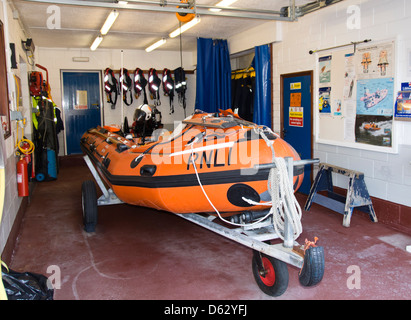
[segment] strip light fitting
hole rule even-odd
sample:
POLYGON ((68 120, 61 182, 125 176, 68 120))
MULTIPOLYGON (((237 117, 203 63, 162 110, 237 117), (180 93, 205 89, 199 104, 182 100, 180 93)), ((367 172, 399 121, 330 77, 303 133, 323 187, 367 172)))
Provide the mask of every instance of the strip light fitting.
POLYGON ((103 36, 99 35, 94 41, 90 48, 91 51, 95 51, 102 41, 103 40, 103 36))
POLYGON ((114 23, 117 18, 119 14, 120 13, 116 10, 113 10, 109 15, 106 20, 101 29, 100 32, 102 35, 106 35, 114 23))
POLYGON ((166 39, 164 38, 162 38, 162 39, 156 42, 145 49, 146 52, 150 52, 154 50, 162 45, 166 43, 166 39))
POLYGON ((170 36, 168 37, 173 38, 177 36, 191 28, 197 24, 201 21, 201 18, 198 16, 197 15, 194 19, 184 24, 180 27, 175 30, 168 35, 170 36))

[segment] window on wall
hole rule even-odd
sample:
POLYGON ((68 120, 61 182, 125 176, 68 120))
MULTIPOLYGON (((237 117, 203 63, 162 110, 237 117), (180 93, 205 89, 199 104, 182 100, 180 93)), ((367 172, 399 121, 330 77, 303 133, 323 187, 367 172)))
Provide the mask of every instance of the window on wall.
POLYGON ((0 98, 1 96, 0 103, 0 115, 1 123, 3 130, 5 138, 9 137, 11 135, 10 130, 10 124, 9 101, 8 90, 7 75, 6 56, 5 43, 3 23, 0 20, 0 98))

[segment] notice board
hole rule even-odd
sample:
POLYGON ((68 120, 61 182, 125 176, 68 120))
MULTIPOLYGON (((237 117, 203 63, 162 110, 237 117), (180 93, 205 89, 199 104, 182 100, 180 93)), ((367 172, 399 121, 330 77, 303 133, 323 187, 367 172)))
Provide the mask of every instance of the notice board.
POLYGON ((390 153, 397 153, 397 148, 394 130, 394 111, 396 92, 395 76, 396 72, 396 46, 394 40, 380 42, 371 42, 357 46, 354 51, 354 46, 349 46, 338 50, 316 53, 317 65, 315 79, 317 86, 315 94, 315 108, 317 116, 316 137, 316 142, 390 153))

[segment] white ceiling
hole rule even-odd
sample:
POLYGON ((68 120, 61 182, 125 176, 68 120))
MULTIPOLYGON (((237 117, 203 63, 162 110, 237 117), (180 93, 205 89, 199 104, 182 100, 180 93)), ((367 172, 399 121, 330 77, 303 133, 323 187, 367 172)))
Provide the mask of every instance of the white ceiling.
MULTIPOLYGON (((92 6, 80 6, 79 3, 91 3, 97 0, 83 1, 63 1, 71 4, 62 4, 57 1, 53 5, 49 0, 45 3, 31 0, 10 0, 15 10, 13 16, 18 17, 28 32, 28 36, 33 39, 35 46, 59 48, 89 48, 95 38, 108 15, 113 8, 92 6), (60 9, 61 29, 49 29, 47 22, 52 22, 54 11, 46 11, 55 5, 60 9)), ((180 38, 169 39, 168 34, 179 26, 179 22, 174 12, 135 10, 116 4, 111 0, 100 0, 97 2, 118 7, 119 16, 110 30, 103 40, 99 48, 128 49, 143 49, 163 37, 167 38, 167 43, 157 50, 180 50, 180 38)), ((201 14, 201 22, 183 34, 181 43, 183 51, 192 51, 196 49, 196 37, 227 39, 232 36, 269 20, 261 19, 220 16, 201 14)), ((266 10, 279 11, 283 7, 290 6, 290 0, 238 0, 232 7, 250 10, 241 14, 255 14, 252 10, 266 10)), ((148 4, 144 4, 145 7, 149 6, 157 10, 164 8, 171 9, 176 7, 169 4, 162 8, 159 4, 162 0, 150 0, 157 5, 148 4)), ((197 5, 214 5, 220 0, 196 0, 197 5)), ((296 5, 299 6, 317 0, 296 0, 296 5)), ((180 3, 180 0, 168 0, 167 3, 180 3)), ((128 4, 143 6, 141 1, 128 4)))

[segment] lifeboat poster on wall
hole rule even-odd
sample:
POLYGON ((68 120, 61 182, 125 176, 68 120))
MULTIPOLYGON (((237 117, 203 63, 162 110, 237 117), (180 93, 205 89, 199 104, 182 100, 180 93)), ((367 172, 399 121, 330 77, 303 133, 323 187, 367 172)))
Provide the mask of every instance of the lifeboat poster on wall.
POLYGON ((357 115, 355 130, 356 142, 378 146, 392 147, 392 126, 393 120, 392 116, 384 116, 362 115, 357 115))
POLYGON ((375 79, 359 80, 357 90, 357 112, 355 130, 356 142, 379 146, 392 147, 392 133, 393 113, 394 91, 394 78, 383 78, 381 79, 375 79))
POLYGON ((394 78, 384 78, 382 79, 377 79, 359 80, 357 83, 357 115, 376 115, 393 116, 394 88, 394 78))
POLYGON ((357 84, 356 107, 356 119, 355 130, 356 142, 373 145, 387 147, 392 147, 392 129, 394 113, 394 105, 395 101, 394 92, 394 82, 395 50, 394 41, 389 42, 373 44, 369 46, 357 49, 357 84))

